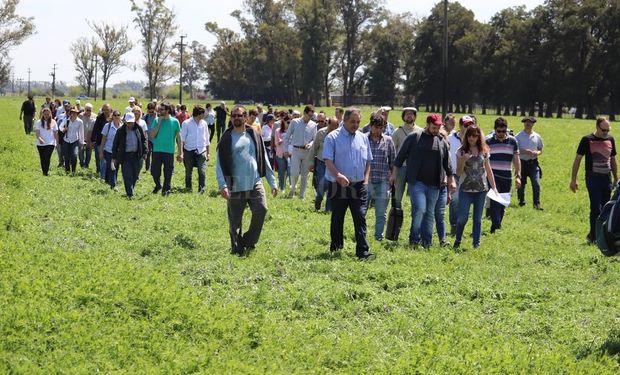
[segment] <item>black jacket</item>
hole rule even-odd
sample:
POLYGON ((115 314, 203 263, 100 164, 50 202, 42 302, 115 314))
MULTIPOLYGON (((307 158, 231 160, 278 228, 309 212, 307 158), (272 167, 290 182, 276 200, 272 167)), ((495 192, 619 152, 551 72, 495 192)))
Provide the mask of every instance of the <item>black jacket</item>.
POLYGON ((419 173, 427 159, 430 146, 427 142, 420 142, 420 137, 428 137, 423 140, 432 142, 433 138, 437 137, 440 158, 438 162, 439 178, 437 182, 437 186, 441 186, 445 176, 452 176, 453 173, 449 159, 449 147, 446 141, 440 136, 431 136, 423 132, 414 132, 407 136, 394 162, 394 166, 401 168, 404 162, 407 161, 407 183, 414 184, 418 178, 419 173))
MULTIPOLYGON (((128 129, 126 125, 122 125, 117 131, 114 140, 112 150, 112 159, 116 160, 118 164, 122 164, 125 158, 125 149, 127 134, 128 129)), ((137 137, 138 141, 138 147, 136 152, 140 158, 144 156, 147 150, 147 146, 146 139, 142 130, 136 123, 134 125, 131 131, 134 131, 137 137)))
MULTIPOLYGON (((234 183, 232 176, 232 138, 231 136, 232 128, 228 128, 224 133, 220 141, 217 146, 218 159, 222 170, 227 187, 231 189, 234 183)), ((246 132, 251 135, 251 138, 254 144, 256 152, 255 159, 260 177, 266 177, 265 150, 260 134, 250 126, 246 124, 246 132)))
POLYGON ((96 118, 91 135, 91 142, 93 142, 97 146, 101 144, 102 137, 101 133, 105 125, 108 121, 108 119, 106 118, 104 113, 100 113, 96 118))

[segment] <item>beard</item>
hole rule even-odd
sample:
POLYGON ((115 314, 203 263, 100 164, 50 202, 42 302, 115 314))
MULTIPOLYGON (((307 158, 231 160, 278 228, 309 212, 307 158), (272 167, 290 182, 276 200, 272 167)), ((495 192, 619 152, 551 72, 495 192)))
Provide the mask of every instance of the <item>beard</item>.
POLYGON ((237 128, 244 126, 244 122, 242 118, 235 118, 233 121, 233 125, 236 129, 237 128))

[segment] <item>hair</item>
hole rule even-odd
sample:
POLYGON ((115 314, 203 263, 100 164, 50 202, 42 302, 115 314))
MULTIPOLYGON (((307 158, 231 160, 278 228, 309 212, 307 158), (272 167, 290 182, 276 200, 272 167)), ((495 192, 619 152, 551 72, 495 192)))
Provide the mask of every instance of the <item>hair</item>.
POLYGON ((250 117, 251 116, 257 117, 258 115, 258 111, 255 109, 250 109, 248 113, 250 117))
POLYGON ((49 130, 51 126, 51 122, 53 119, 51 111, 49 108, 43 108, 41 111, 40 119, 42 127, 43 126, 45 126, 45 128, 49 130), (50 117, 49 121, 45 121, 44 119, 44 115, 45 113, 49 113, 50 117))
POLYGON ((174 110, 175 108, 169 103, 165 102, 160 104, 160 109, 164 109, 168 111, 170 113, 172 113, 174 110))
POLYGON ((339 120, 335 117, 329 117, 331 118, 327 118, 327 126, 328 126, 333 123, 337 126, 339 125, 339 120))
POLYGON ((506 119, 502 117, 499 117, 495 120, 494 125, 494 129, 508 127, 508 123, 506 119))
POLYGON ((477 148, 480 153, 488 153, 489 149, 484 139, 484 135, 479 127, 475 126, 469 126, 466 131, 464 137, 461 148, 465 152, 470 152, 470 146, 467 138, 471 135, 478 135, 476 143, 477 148))
POLYGON ((336 107, 335 110, 336 113, 343 113, 344 111, 345 110, 341 107, 336 107))
POLYGON ((209 109, 210 108, 212 107, 211 103, 207 103, 205 108, 209 109))
POLYGON ((199 116, 205 113, 205 109, 200 105, 195 105, 192 112, 192 116, 195 117, 199 116))
MULTIPOLYGON (((288 113, 284 113, 283 117, 282 115, 280 127, 281 129, 284 128, 284 132, 286 132, 288 129, 288 124, 291 120, 291 116, 288 113)), ((280 132, 282 133, 282 129, 280 132)))
POLYGON ((262 110, 263 108, 263 106, 259 104, 257 106, 257 110, 262 110))
POLYGON ((312 105, 306 105, 303 111, 305 115, 306 114, 307 114, 312 111, 313 112, 315 111, 315 107, 312 105))
POLYGON ((182 111, 186 111, 187 110, 187 106, 184 104, 183 103, 180 107, 180 108, 182 111))
POLYGON ((156 106, 154 102, 149 102, 147 105, 147 110, 151 110, 152 109, 154 110, 156 106))
POLYGON ((608 121, 606 117, 602 116, 598 116, 600 117, 597 117, 596 122, 596 127, 600 127, 600 124, 605 121, 608 121))
POLYGON ((444 123, 448 123, 450 119, 455 119, 455 115, 451 113, 448 113, 444 118, 444 123))
POLYGON ((384 117, 377 113, 373 113, 370 118, 370 126, 378 125, 381 126, 385 126, 386 122, 384 118, 384 117))
POLYGON ((357 113, 359 115, 361 115, 361 113, 359 109, 355 107, 350 107, 345 110, 343 120, 344 121, 346 122, 354 113, 357 113))
POLYGON ((239 109, 244 116, 248 115, 247 114, 247 111, 245 107, 242 105, 237 105, 235 106, 234 106, 231 112, 231 114, 239 109))

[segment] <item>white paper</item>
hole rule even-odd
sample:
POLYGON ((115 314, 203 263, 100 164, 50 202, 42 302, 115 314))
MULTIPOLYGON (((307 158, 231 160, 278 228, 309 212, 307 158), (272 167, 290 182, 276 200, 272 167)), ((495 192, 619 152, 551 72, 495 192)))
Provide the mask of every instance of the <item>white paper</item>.
POLYGON ((487 194, 488 198, 497 202, 501 204, 507 208, 510 204, 511 194, 509 193, 503 193, 497 194, 494 190, 490 189, 487 194))

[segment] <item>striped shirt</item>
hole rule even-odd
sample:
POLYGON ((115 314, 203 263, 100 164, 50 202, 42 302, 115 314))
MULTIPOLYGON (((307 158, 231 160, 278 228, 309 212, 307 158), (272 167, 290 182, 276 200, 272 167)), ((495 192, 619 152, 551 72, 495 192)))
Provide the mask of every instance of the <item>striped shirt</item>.
POLYGON ((519 155, 519 146, 517 140, 512 136, 508 135, 505 139, 501 141, 493 134, 486 138, 486 142, 490 149, 490 164, 495 176, 500 176, 511 179, 512 163, 514 155, 519 155))
POLYGON ((372 158, 370 170, 370 183, 379 182, 387 182, 390 170, 395 158, 395 147, 391 137, 384 134, 382 134, 382 138, 376 143, 369 132, 368 137, 372 154, 372 158))

